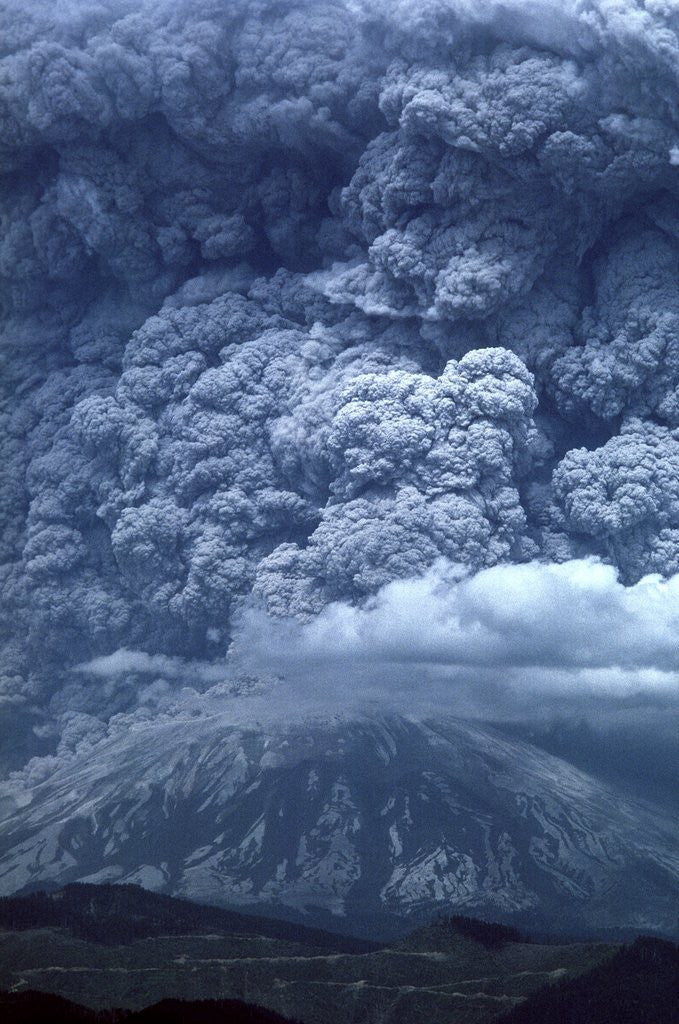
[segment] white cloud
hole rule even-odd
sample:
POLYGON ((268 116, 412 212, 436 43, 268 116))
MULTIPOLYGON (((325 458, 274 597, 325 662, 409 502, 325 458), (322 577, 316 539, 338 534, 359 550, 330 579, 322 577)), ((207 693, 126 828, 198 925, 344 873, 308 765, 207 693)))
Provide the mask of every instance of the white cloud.
POLYGON ((671 694, 679 691, 679 575, 666 580, 650 575, 629 588, 620 584, 614 568, 592 558, 556 564, 533 563, 495 567, 461 578, 459 568, 441 561, 423 577, 390 583, 363 609, 340 603, 328 606, 318 617, 308 623, 274 620, 253 609, 245 615, 232 655, 240 664, 295 675, 353 674, 355 678, 394 679, 434 678, 454 682, 556 693, 587 692, 608 697, 642 691, 671 694))
POLYGON ((106 679, 111 679, 130 674, 152 675, 166 679, 197 683, 218 683, 228 679, 229 673, 223 662, 191 661, 178 657, 161 654, 153 654, 143 651, 121 648, 109 654, 75 666, 74 671, 83 674, 106 679))
POLYGON ((130 673, 167 680, 174 685, 165 703, 188 698, 198 707, 225 699, 237 717, 288 716, 317 711, 331 713, 368 703, 411 713, 436 711, 506 718, 550 714, 557 706, 568 710, 611 709, 629 699, 674 704, 679 698, 679 575, 666 580, 650 575, 629 588, 620 584, 614 568, 592 558, 553 564, 502 565, 471 575, 463 568, 440 560, 425 576, 389 583, 363 608, 335 602, 310 622, 273 618, 253 607, 242 616, 228 659, 209 663, 124 648, 76 667, 80 674, 102 680, 119 680, 130 673), (247 675, 269 680, 251 691, 241 680, 247 675), (203 696, 196 692, 223 682, 228 686, 203 696))

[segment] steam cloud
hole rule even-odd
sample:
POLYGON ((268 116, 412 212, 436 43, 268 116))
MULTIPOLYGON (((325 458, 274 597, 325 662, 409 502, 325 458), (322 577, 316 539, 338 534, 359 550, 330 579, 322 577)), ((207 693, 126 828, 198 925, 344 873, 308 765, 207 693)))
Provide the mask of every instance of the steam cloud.
POLYGON ((310 659, 360 659, 473 666, 567 668, 652 668, 668 672, 679 671, 679 652, 676 641, 679 624, 679 575, 666 582, 650 575, 629 588, 618 582, 613 568, 591 559, 548 565, 538 563, 498 566, 465 578, 457 578, 456 568, 439 562, 424 576, 391 583, 363 608, 333 603, 307 624, 273 619, 249 611, 239 641, 245 655, 284 661, 291 653, 310 659), (258 625, 262 630, 271 629, 274 642, 252 643, 258 625), (275 643, 276 634, 292 637, 281 645, 275 643))
MULTIPOLYGON (((512 580, 568 586, 573 563, 590 565, 618 595, 616 629, 649 617, 637 602, 662 586, 637 583, 650 572, 671 578, 679 565, 679 13, 657 1, 469 4, 447 0, 390 3, 337 0, 217 0, 32 2, 2 4, 5 27, 0 76, 2 377, 3 665, 5 698, 12 706, 107 717, 135 704, 135 670, 179 678, 188 663, 206 683, 244 621, 257 655, 255 621, 265 608, 298 653, 313 635, 334 646, 324 626, 380 615, 369 604, 378 590, 407 601, 429 595, 440 560, 465 567, 455 600, 496 582, 509 607, 524 607, 512 580), (84 663, 109 669, 110 683, 90 697, 84 663)), ((635 644, 602 645, 599 668, 613 667, 635 644)))
MULTIPOLYGON (((274 669, 284 675, 309 679, 308 693, 322 680, 332 679, 331 691, 341 704, 351 703, 352 680, 362 678, 358 693, 377 701, 389 683, 404 707, 413 707, 412 683, 417 680, 421 686, 414 700, 441 701, 440 684, 446 684, 448 705, 474 709, 474 703, 490 715, 501 691, 505 712, 508 697, 523 709, 537 698, 545 705, 592 698, 625 698, 644 693, 676 706, 679 657, 676 639, 679 628, 679 575, 667 581, 652 575, 627 588, 620 583, 613 567, 588 558, 557 564, 530 563, 497 566, 460 578, 460 567, 438 562, 423 576, 391 582, 363 606, 333 603, 308 622, 272 618, 252 608, 245 614, 232 653, 233 662, 254 673, 274 669)), ((321 699, 333 703, 327 693, 321 699)))

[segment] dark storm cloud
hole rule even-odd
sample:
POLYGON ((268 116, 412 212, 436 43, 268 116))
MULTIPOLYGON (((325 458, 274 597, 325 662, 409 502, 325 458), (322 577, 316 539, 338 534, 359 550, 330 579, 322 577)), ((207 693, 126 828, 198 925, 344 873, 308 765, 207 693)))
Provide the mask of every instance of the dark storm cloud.
MULTIPOLYGON (((125 712, 148 690, 148 673, 212 682, 235 634, 266 614, 303 623, 276 626, 297 662, 330 624, 339 625, 336 658, 354 654, 345 624, 366 622, 376 631, 375 653, 355 652, 357 662, 394 659, 379 612, 397 593, 405 646, 395 660, 417 660, 421 642, 408 620, 440 559, 458 564, 464 581, 431 611, 441 630, 432 647, 470 669, 549 670, 558 685, 570 673, 657 673, 663 687, 671 672, 654 589, 640 578, 679 573, 678 437, 679 219, 679 21, 664 3, 469 3, 226 2, 4 4, 7 31, 0 58, 0 145, 6 174, 0 196, 3 408, 2 459, 4 693, 39 714, 105 717, 125 712), (598 640, 598 661, 579 661, 565 643, 550 645, 554 621, 568 622, 573 643, 599 606, 596 586, 560 598, 553 618, 511 619, 509 632, 482 619, 475 656, 473 618, 454 611, 462 594, 513 571, 540 595, 560 562, 606 570, 611 629, 624 630, 629 615, 644 642, 598 640)), ((501 589, 492 616, 516 599, 501 589)))

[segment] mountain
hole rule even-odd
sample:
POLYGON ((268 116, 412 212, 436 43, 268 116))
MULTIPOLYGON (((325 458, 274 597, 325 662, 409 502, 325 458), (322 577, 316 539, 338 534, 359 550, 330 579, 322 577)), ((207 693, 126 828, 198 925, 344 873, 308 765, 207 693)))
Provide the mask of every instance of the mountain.
POLYGON ((238 913, 217 907, 198 904, 145 890, 136 885, 122 884, 115 885, 75 883, 55 891, 40 891, 20 896, 0 898, 0 930, 19 931, 50 928, 65 929, 76 938, 108 944, 118 944, 160 936, 203 934, 226 936, 250 936, 262 940, 274 940, 299 947, 299 953, 311 947, 315 952, 344 953, 364 953, 380 948, 376 943, 285 921, 238 913))
POLYGON ((236 1000, 209 1000, 189 1002, 177 1000, 165 1000, 137 1012, 129 1012, 118 1010, 97 1012, 63 998, 38 992, 29 991, 18 994, 0 992, 0 1008, 5 1024, 35 1024, 46 1020, 53 1024, 189 1024, 222 1024, 226 1021, 230 1024, 295 1024, 277 1013, 236 1000))
POLYGON ((558 922, 563 928, 626 928, 674 932, 679 891, 679 825, 670 815, 631 799, 544 751, 477 725, 455 719, 418 721, 395 716, 336 717, 268 727, 234 727, 226 714, 146 724, 93 746, 34 787, 12 792, 12 804, 0 825, 0 891, 6 894, 75 881, 126 882, 203 902, 277 915, 297 914, 309 923, 330 922, 349 930, 394 932, 444 909, 519 923, 558 922))
POLYGON ((28 990, 20 993, 0 991, 0 1010, 4 1024, 37 1024, 44 1021, 53 1024, 118 1024, 121 1018, 117 1012, 98 1012, 58 996, 37 991, 28 990))
MULTIPOLYGON (((679 946, 646 936, 627 946, 588 943, 546 944, 519 938, 513 929, 462 917, 441 918, 411 933, 394 947, 353 955, 326 953, 251 934, 155 935, 159 919, 174 901, 129 887, 124 899, 138 926, 155 933, 148 938, 117 944, 78 940, 69 928, 14 930, 0 929, 0 1013, 7 1024, 33 1024, 46 1020, 74 1024, 210 1024, 227 1020, 234 1024, 277 1024, 291 1018, 311 1024, 346 1024, 347 1020, 371 1024, 419 1024, 427 1019, 481 1024, 679 1024, 679 946)), ((28 896, 13 901, 35 919, 51 905, 56 913, 73 923, 73 905, 90 905, 91 915, 106 927, 108 894, 98 899, 89 886, 66 893, 67 914, 54 893, 37 903, 28 896)), ((195 907, 193 926, 208 908, 195 907)), ((250 919, 257 928, 267 925, 263 919, 250 919)), ((188 914, 187 904, 180 904, 178 914, 188 914)))
POLYGON ((633 945, 621 948, 614 956, 577 978, 563 979, 536 992, 499 1020, 498 1024, 623 1024, 679 1024, 679 946, 655 938, 641 937, 633 945))
MULTIPOLYGON (((129 886, 119 887, 86 885, 14 898, 0 905, 0 989, 24 1000, 13 1006, 18 1015, 38 998, 24 993, 47 992, 101 1013, 126 1014, 169 1000, 182 1000, 176 1011, 192 1021, 196 1001, 237 999, 310 1024, 346 1024, 347 1020, 370 1024, 420 1024, 424 1020, 463 1020, 469 1024, 488 1024, 533 992, 558 978, 573 978, 610 958, 619 947, 609 943, 541 943, 522 940, 512 928, 463 918, 439 918, 411 933, 395 945, 366 952, 340 953, 292 941, 297 925, 285 923, 289 937, 270 936, 282 923, 244 917, 230 927, 209 909, 129 886), (188 933, 164 932, 164 923, 180 930, 184 921, 188 933), (121 928, 121 914, 129 914, 133 929, 121 928)), ((45 1007, 39 1019, 54 1019, 45 1007)))

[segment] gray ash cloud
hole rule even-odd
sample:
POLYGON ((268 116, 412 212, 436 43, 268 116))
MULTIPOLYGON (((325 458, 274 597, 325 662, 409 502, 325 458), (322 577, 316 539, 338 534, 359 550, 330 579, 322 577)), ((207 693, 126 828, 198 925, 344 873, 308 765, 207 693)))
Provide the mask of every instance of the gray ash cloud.
POLYGON ((650 572, 673 575, 679 563, 679 15, 661 2, 470 5, 429 0, 401 4, 251 0, 54 3, 3 3, 5 33, 0 66, 2 381, 3 665, 5 697, 15 706, 110 715, 134 703, 134 674, 88 697, 78 665, 123 649, 189 660, 224 657, 240 614, 254 604, 276 616, 310 620, 334 601, 358 606, 394 580, 423 576, 441 557, 471 573, 505 563, 562 562, 594 555, 614 565, 627 586, 650 572))

